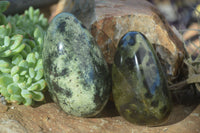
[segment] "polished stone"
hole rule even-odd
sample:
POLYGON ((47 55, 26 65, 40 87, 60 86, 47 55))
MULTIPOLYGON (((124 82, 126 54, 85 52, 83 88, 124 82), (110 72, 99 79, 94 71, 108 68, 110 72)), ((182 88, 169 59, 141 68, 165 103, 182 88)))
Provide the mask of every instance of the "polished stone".
POLYGON ((98 46, 91 35, 78 19, 75 18, 72 14, 66 13, 61 13, 54 18, 50 24, 46 34, 45 39, 43 51, 43 58, 44 74, 47 81, 50 93, 53 99, 63 110, 69 114, 77 116, 86 117, 92 117, 98 114, 103 109, 109 98, 111 89, 110 84, 110 76, 107 64, 98 46))
POLYGON ((132 123, 143 125, 148 125, 152 126, 156 125, 160 125, 166 120, 170 113, 171 109, 171 99, 170 95, 168 91, 167 84, 165 77, 158 59, 151 45, 144 35, 138 32, 129 32, 123 36, 120 41, 114 58, 114 63, 112 68, 113 90, 113 95, 115 104, 120 114, 127 120, 132 123))

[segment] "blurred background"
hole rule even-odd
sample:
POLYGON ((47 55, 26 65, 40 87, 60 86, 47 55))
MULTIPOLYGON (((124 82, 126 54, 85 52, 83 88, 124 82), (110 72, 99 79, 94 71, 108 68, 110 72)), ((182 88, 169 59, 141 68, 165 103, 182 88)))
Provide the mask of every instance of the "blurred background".
POLYGON ((163 16, 165 16, 166 20, 170 23, 171 26, 176 28, 180 34, 180 36, 179 37, 184 41, 186 50, 189 54, 194 59, 199 55, 200 43, 200 0, 147 0, 156 6, 163 16))
MULTIPOLYGON (((148 1, 157 7, 157 8, 166 19, 172 27, 179 37, 185 43, 185 47, 187 51, 192 57, 194 59, 199 55, 200 51, 200 0, 146 0, 148 1)), ((18 13, 23 13, 26 8, 27 10, 29 6, 33 6, 35 8, 40 8, 41 12, 43 12, 48 19, 50 20, 57 14, 63 11, 66 11, 71 12, 80 18, 81 22, 86 20, 82 20, 83 16, 89 16, 87 15, 83 15, 93 12, 94 4, 94 0, 7 0, 11 3, 8 9, 5 13, 7 15, 12 15, 18 13), (83 5, 84 2, 84 7, 83 5)))

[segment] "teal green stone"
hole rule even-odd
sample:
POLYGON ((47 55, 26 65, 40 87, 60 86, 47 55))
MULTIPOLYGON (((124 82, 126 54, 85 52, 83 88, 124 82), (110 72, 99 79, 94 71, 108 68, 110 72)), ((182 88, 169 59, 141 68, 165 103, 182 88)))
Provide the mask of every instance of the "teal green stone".
POLYGON ((120 41, 114 59, 114 63, 112 69, 113 90, 113 95, 115 104, 118 111, 124 118, 130 122, 135 124, 152 126, 161 125, 168 117, 170 113, 172 106, 171 101, 171 97, 167 87, 167 83, 165 77, 158 59, 151 45, 144 35, 138 32, 129 32, 123 36, 120 41))
POLYGON ((91 117, 95 116, 101 112, 108 100, 111 90, 110 82, 111 78, 109 73, 107 64, 99 48, 94 39, 88 31, 82 24, 82 23, 71 14, 67 13, 61 13, 54 18, 50 24, 44 39, 44 45, 42 58, 43 58, 44 75, 48 85, 49 91, 53 100, 67 113, 71 115, 85 117, 91 117))

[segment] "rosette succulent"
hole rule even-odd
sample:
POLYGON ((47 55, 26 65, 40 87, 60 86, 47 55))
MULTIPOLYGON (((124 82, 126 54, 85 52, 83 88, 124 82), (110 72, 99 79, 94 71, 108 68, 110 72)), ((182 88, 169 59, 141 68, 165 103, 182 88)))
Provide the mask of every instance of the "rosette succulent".
POLYGON ((43 76, 43 68, 41 55, 43 42, 43 37, 46 29, 48 25, 48 22, 44 15, 40 13, 39 9, 34 10, 31 6, 23 15, 18 15, 5 17, 2 12, 6 10, 9 4, 9 2, 4 1, 0 1, 0 8, 1 6, 0 15, 0 94, 3 95, 8 102, 15 102, 19 104, 32 105, 36 101, 43 101, 44 97, 43 91, 46 86, 46 82, 43 76))

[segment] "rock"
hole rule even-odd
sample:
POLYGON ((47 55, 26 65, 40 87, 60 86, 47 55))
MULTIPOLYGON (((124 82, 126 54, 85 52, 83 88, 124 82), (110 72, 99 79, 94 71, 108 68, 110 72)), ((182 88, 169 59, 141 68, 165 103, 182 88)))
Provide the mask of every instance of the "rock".
MULTIPOLYGON (((92 20, 89 20, 90 22, 86 24, 89 29, 90 26, 92 35, 96 38, 97 43, 99 44, 102 51, 108 63, 112 64, 116 49, 119 41, 123 35, 129 31, 137 31, 143 33, 149 40, 154 46, 167 73, 170 78, 176 76, 183 59, 185 52, 183 44, 180 40, 175 34, 165 19, 160 13, 153 5, 148 2, 144 0, 140 1, 141 0, 106 0, 108 1, 95 0, 96 6, 95 13, 96 17, 93 17, 94 14, 92 14, 92 20), (92 21, 92 26, 87 25, 92 21)), ((72 0, 61 0, 57 6, 57 10, 55 10, 50 18, 50 20, 58 14, 58 13, 63 12, 70 10, 70 11, 74 10, 77 6, 69 6, 72 2, 72 0)))
POLYGON ((25 133, 26 131, 26 130, 18 121, 9 119, 5 121, 0 121, 0 132, 3 133, 25 133))
POLYGON ((85 118, 73 117, 68 115, 59 108, 56 104, 51 102, 52 103, 48 103, 34 107, 28 107, 21 105, 12 105, 15 109, 10 109, 4 113, 0 113, 0 132, 6 131, 2 129, 8 128, 6 129, 12 131, 20 131, 20 133, 45 133, 49 132, 56 133, 99 133, 128 133, 132 132, 137 133, 145 132, 176 133, 178 131, 182 133, 199 133, 200 131, 199 127, 200 123, 200 106, 195 106, 190 104, 190 106, 177 105, 172 111, 171 120, 166 126, 155 127, 137 126, 128 122, 116 113, 114 108, 113 103, 109 103, 104 110, 101 115, 95 118, 85 118), (2 124, 3 121, 8 124, 2 124))
POLYGON ((108 0, 106 1, 96 0, 96 21, 92 24, 91 29, 91 34, 95 37, 98 44, 99 44, 102 51, 108 63, 112 64, 114 55, 119 41, 123 35, 129 31, 137 31, 143 33, 155 47, 156 51, 161 58, 164 62, 164 66, 166 67, 166 71, 168 75, 172 76, 176 76, 180 65, 182 64, 183 56, 185 53, 183 44, 171 29, 169 25, 164 18, 153 5, 144 0, 108 0))
POLYGON ((161 64, 159 62, 154 50, 149 42, 144 35, 138 32, 129 32, 124 35, 120 41, 114 58, 114 62, 112 66, 112 77, 113 85, 112 89, 114 100, 116 107, 119 112, 124 118, 132 123, 143 125, 147 125, 154 126, 161 125, 165 121, 166 121, 171 111, 172 106, 170 94, 168 90, 166 79, 161 68, 161 64))
POLYGON ((105 106, 109 98, 111 91, 111 80, 107 64, 100 50, 93 37, 89 32, 76 17, 69 13, 61 13, 54 18, 50 24, 46 33, 44 40, 43 55, 43 59, 44 75, 46 79, 50 92, 54 102, 58 103, 65 112, 72 115, 84 117, 93 117, 97 115, 105 106))
POLYGON ((58 13, 63 12, 68 12, 72 14, 84 24, 84 26, 88 27, 89 28, 92 22, 95 18, 95 11, 94 13, 95 7, 95 0, 59 0, 59 2, 58 2, 56 10, 53 12, 49 20, 51 21, 58 13))

